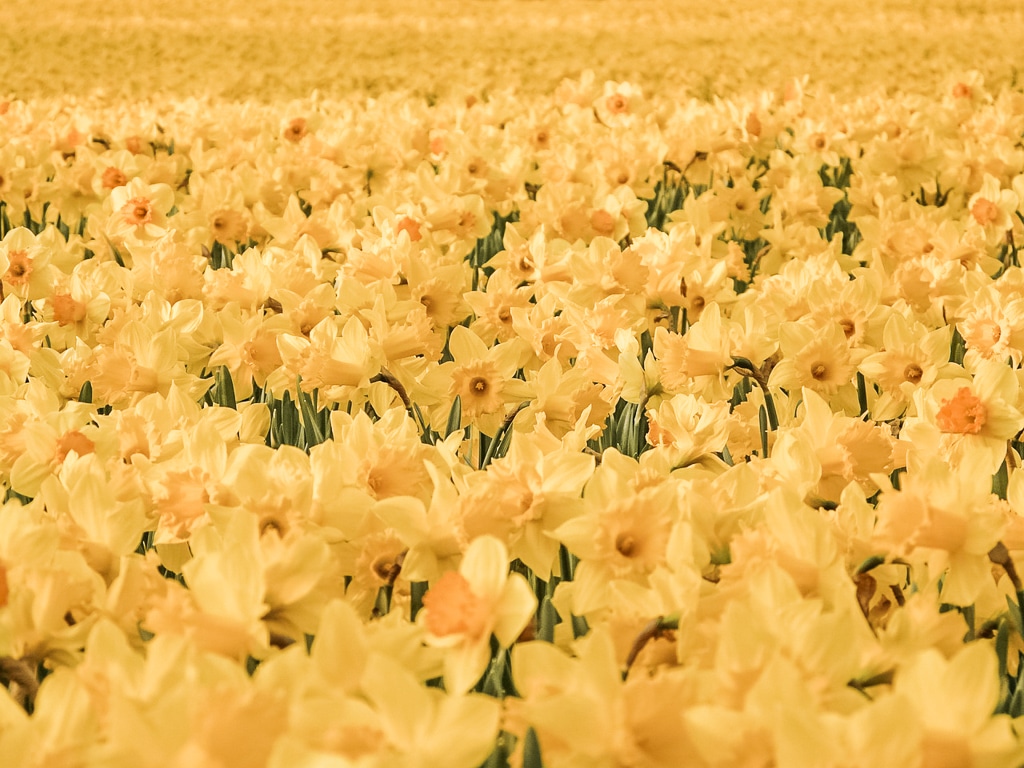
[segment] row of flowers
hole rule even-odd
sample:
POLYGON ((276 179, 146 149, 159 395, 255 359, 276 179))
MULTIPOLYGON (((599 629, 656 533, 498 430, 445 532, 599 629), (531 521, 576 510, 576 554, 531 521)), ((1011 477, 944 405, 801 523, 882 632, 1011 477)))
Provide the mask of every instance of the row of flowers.
POLYGON ((23 0, 8 0, 10 11, 0 44, 9 54, 0 61, 0 88, 21 97, 103 94, 108 98, 153 99, 207 93, 230 99, 272 101, 305 96, 316 88, 333 97, 361 90, 376 94, 398 89, 445 95, 516 87, 523 92, 546 93, 585 63, 597 69, 602 79, 629 79, 651 89, 682 89, 707 101, 810 72, 819 86, 850 96, 885 87, 917 92, 934 91, 949 72, 968 67, 982 68, 999 84, 1019 81, 1019 33, 1024 15, 1015 0, 934 3, 925 8, 871 0, 854 5, 836 0, 765 5, 751 0, 737 0, 700 13, 685 3, 673 2, 639 8, 629 0, 603 0, 598 8, 586 0, 549 0, 543 6, 522 0, 450 3, 443 0, 380 0, 371 6, 356 0, 337 0, 328 5, 312 0, 296 0, 286 8, 265 0, 222 0, 215 5, 197 0, 180 0, 172 5, 141 7, 118 4, 99 14, 88 0, 62 0, 59 8, 23 0))
POLYGON ((939 97, 875 97, 847 103, 790 88, 710 104, 648 96, 631 83, 566 80, 553 95, 428 102, 400 96, 262 107, 180 103, 146 110, 11 102, 0 107, 0 475, 7 491, 0 522, 0 746, 12 765, 462 766, 491 765, 709 765, 1020 764, 1022 587, 1014 562, 1024 549, 1023 273, 1016 259, 1024 228, 1024 96, 966 75, 939 97))

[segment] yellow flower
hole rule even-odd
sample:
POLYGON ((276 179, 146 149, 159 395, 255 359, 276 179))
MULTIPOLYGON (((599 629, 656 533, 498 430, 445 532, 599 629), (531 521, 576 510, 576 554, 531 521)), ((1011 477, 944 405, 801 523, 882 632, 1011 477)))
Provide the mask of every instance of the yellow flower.
POLYGON ((673 466, 681 467, 699 462, 703 459, 713 464, 715 459, 709 455, 719 452, 725 446, 728 436, 728 403, 722 401, 710 404, 691 395, 676 395, 669 399, 663 400, 657 409, 649 409, 647 413, 649 425, 647 441, 664 452, 673 466))
POLYGON ((1003 363, 985 360, 978 364, 973 379, 955 378, 939 380, 928 390, 919 389, 914 398, 918 416, 906 419, 900 438, 910 442, 914 454, 925 456, 937 454, 957 468, 973 453, 980 458, 974 466, 990 475, 995 474, 1005 457, 1007 441, 1016 435, 1024 425, 1024 414, 1019 410, 1020 385, 1014 371, 1003 363))
POLYGON ((472 309, 476 316, 469 328, 487 343, 506 342, 516 336, 513 325, 513 311, 529 309, 533 292, 531 286, 520 287, 520 279, 509 271, 499 270, 491 275, 484 291, 471 291, 463 294, 465 300, 472 309))
POLYGON ((270 234, 276 244, 284 248, 295 248, 303 236, 309 236, 314 240, 318 249, 323 250, 336 244, 337 236, 334 226, 327 216, 325 209, 318 210, 307 216, 301 208, 298 197, 292 193, 289 197, 281 215, 277 216, 266 209, 262 204, 258 203, 253 207, 253 215, 257 222, 258 226, 270 234))
POLYGON ((503 416, 506 404, 521 402, 529 397, 530 387, 524 382, 513 377, 518 368, 522 347, 516 340, 495 345, 490 348, 473 332, 462 326, 456 326, 451 333, 448 345, 455 362, 450 366, 451 382, 448 393, 451 398, 460 397, 464 424, 476 424, 489 434, 494 434, 503 416))
POLYGON ((990 174, 985 174, 981 187, 967 202, 967 209, 969 213, 968 226, 976 226, 983 229, 989 242, 994 244, 1003 239, 1007 230, 1013 225, 1014 214, 1018 207, 1018 199, 1016 193, 1009 189, 1001 189, 1000 181, 990 174))
POLYGON ((297 377, 302 377, 301 389, 306 392, 318 390, 321 399, 330 402, 342 402, 351 397, 354 390, 368 387, 370 377, 379 367, 365 328, 358 318, 352 317, 341 328, 333 316, 322 320, 311 330, 308 338, 283 332, 275 337, 283 365, 267 377, 267 387, 277 393, 294 390, 297 377))
POLYGON ((539 578, 548 579, 557 556, 558 542, 549 534, 580 511, 580 492, 594 471, 594 458, 568 449, 556 441, 554 446, 543 446, 534 434, 514 433, 509 453, 491 464, 484 471, 466 478, 467 489, 459 498, 460 533, 471 541, 482 534, 490 534, 503 540, 510 549, 510 556, 521 559, 539 578))
POLYGON ((732 344, 729 333, 730 323, 724 319, 717 303, 712 302, 705 307, 698 321, 692 324, 684 335, 677 334, 660 327, 656 329, 654 339, 654 352, 660 364, 662 386, 670 392, 684 392, 703 387, 711 393, 719 392, 715 385, 721 386, 720 382, 726 368, 732 364, 732 344))
MULTIPOLYGON (((482 763, 493 749, 499 728, 500 704, 491 697, 473 694, 465 695, 449 687, 446 695, 435 689, 428 689, 414 679, 411 673, 394 660, 379 653, 370 655, 361 682, 366 696, 381 715, 381 729, 397 759, 394 763, 415 768, 431 768, 442 765, 454 768, 474 768, 482 763)), ((444 682, 449 686, 447 674, 444 682)))
POLYGON ((381 499, 398 496, 413 496, 427 501, 431 490, 430 478, 424 463, 434 460, 435 454, 420 441, 415 424, 404 409, 392 408, 384 412, 375 423, 363 411, 352 417, 342 411, 332 416, 332 426, 334 439, 325 443, 319 452, 330 451, 335 479, 347 487, 358 488, 374 498, 381 499))
POLYGON ((140 178, 133 178, 125 185, 114 188, 111 192, 108 201, 111 211, 107 224, 108 235, 116 242, 127 241, 146 241, 161 237, 167 232, 167 215, 174 206, 174 193, 170 186, 161 183, 150 185, 140 178))
POLYGON ((200 648, 235 659, 243 659, 249 655, 262 658, 268 651, 269 631, 261 619, 270 610, 263 598, 265 584, 259 554, 258 529, 254 518, 244 515, 236 515, 222 534, 212 526, 206 526, 194 532, 189 541, 194 556, 182 567, 188 590, 173 582, 168 582, 168 592, 152 605, 142 625, 156 634, 183 635, 200 648))
POLYGON ((706 744, 697 743, 702 729, 688 718, 695 694, 692 681, 684 674, 632 675, 624 681, 609 632, 597 629, 580 644, 575 659, 548 643, 532 642, 515 646, 512 667, 516 685, 523 697, 511 708, 514 728, 534 727, 546 765, 615 767, 625 765, 664 768, 681 765, 706 765, 701 759, 704 749, 714 750, 709 737, 706 744))
POLYGON ((931 330, 917 321, 907 319, 903 314, 893 313, 886 321, 883 332, 883 350, 867 355, 858 367, 868 380, 876 382, 884 391, 871 409, 873 419, 883 421, 901 415, 915 392, 922 387, 927 388, 940 376, 950 370, 949 353, 951 329, 947 326, 931 330))
POLYGON ((40 490, 40 495, 50 512, 58 515, 68 533, 77 540, 77 545, 91 567, 110 581, 116 575, 121 558, 135 550, 142 535, 150 523, 142 497, 129 491, 126 498, 118 498, 116 483, 100 463, 93 452, 73 459, 69 458, 61 465, 59 475, 46 478, 40 490))
POLYGON ((895 720, 903 726, 895 731, 916 738, 920 764, 927 767, 982 764, 1009 768, 1020 763, 1022 753, 1008 714, 992 714, 1000 696, 996 657, 992 646, 982 643, 972 643, 961 649, 951 658, 945 658, 937 649, 929 648, 898 670, 893 684, 893 696, 902 703, 903 716, 895 720))
POLYGON ((436 581, 446 569, 455 568, 462 553, 457 532, 458 521, 456 515, 457 494, 450 480, 440 478, 436 467, 427 465, 435 484, 434 494, 429 507, 418 499, 406 496, 390 497, 373 505, 372 511, 385 525, 394 530, 407 548, 401 567, 401 576, 409 581, 436 581))
POLYGON ((824 328, 816 329, 801 323, 792 322, 780 324, 779 335, 782 359, 772 371, 769 381, 770 386, 793 390, 805 387, 826 396, 832 396, 841 389, 850 387, 856 370, 855 354, 850 348, 841 325, 837 322, 828 323, 824 328))
POLYGON ((4 565, 8 591, 6 604, 0 611, 0 654, 60 665, 77 663, 90 628, 98 618, 107 592, 106 582, 87 563, 81 552, 59 548, 61 533, 59 522, 37 502, 24 507, 12 500, 0 508, 0 560, 4 565))
POLYGON ((277 343, 277 337, 287 330, 287 321, 281 314, 268 317, 241 312, 236 304, 216 314, 222 330, 223 341, 214 351, 208 363, 210 369, 215 370, 221 366, 226 366, 230 372, 237 399, 241 400, 251 396, 254 384, 263 387, 268 377, 282 364, 282 358, 277 343))
MULTIPOLYGON (((51 265, 52 255, 58 246, 53 240, 52 233, 56 233, 56 229, 47 230, 50 234, 36 235, 26 228, 18 227, 9 231, 0 243, 0 268, 4 269, 0 276, 4 293, 14 295, 24 300, 40 299, 50 294, 55 268, 51 265)), ((58 243, 64 239, 58 235, 58 243)))
POLYGON ((452 376, 452 384, 448 393, 461 399, 463 412, 471 419, 484 414, 492 414, 501 409, 504 404, 502 393, 504 382, 494 362, 487 360, 476 360, 454 369, 452 376))
POLYGON ((996 283, 989 283, 973 294, 962 319, 956 325, 966 344, 965 366, 974 367, 981 360, 993 360, 1004 364, 1009 359, 1016 367, 1024 357, 1024 301, 1018 296, 1006 296, 996 283))
POLYGON ((969 605, 975 601, 985 580, 992 578, 987 554, 1000 539, 1007 522, 997 498, 991 492, 991 474, 981 453, 965 454, 959 467, 955 471, 936 457, 917 467, 913 466, 903 478, 900 491, 884 491, 877 507, 878 518, 874 538, 876 545, 895 556, 907 556, 919 549, 936 550, 929 560, 938 573, 948 565, 949 571, 944 580, 941 593, 943 601, 957 605, 969 605))
POLYGON ((797 436, 811 445, 821 468, 820 480, 813 493, 817 498, 837 502, 846 485, 853 480, 868 497, 878 489, 871 477, 877 474, 889 475, 893 468, 894 441, 881 427, 858 418, 834 414, 821 396, 809 389, 803 389, 804 418, 800 426, 788 432, 786 437, 797 436))
POLYGON ((557 528, 552 535, 582 560, 575 575, 573 612, 580 615, 604 606, 610 598, 606 587, 610 581, 618 578, 647 585, 653 572, 665 565, 674 523, 678 516, 677 490, 675 484, 660 477, 652 477, 653 473, 613 449, 609 449, 585 490, 583 512, 557 528))
POLYGON ((594 430, 601 430, 613 408, 610 390, 592 381, 586 371, 574 366, 565 370, 558 360, 551 358, 528 381, 536 393, 532 401, 516 421, 517 427, 529 428, 531 422, 544 424, 546 428, 559 437, 575 429, 582 418, 586 415, 586 426, 594 430))
POLYGON ((44 480, 59 471, 64 462, 73 454, 83 457, 96 451, 98 442, 105 455, 110 446, 100 439, 100 430, 90 423, 90 410, 77 404, 70 404, 60 411, 55 410, 19 424, 21 420, 12 417, 8 433, 17 431, 19 444, 10 469, 10 486, 19 493, 29 497, 36 496, 44 480))
POLYGON ((454 693, 467 691, 477 682, 486 669, 491 657, 491 635, 495 636, 501 648, 509 647, 526 627, 536 608, 536 599, 525 579, 518 573, 509 574, 509 558, 505 544, 490 536, 481 536, 470 543, 457 572, 447 572, 431 586, 423 600, 423 609, 418 617, 427 631, 426 642, 445 650, 445 683, 447 691, 454 693))

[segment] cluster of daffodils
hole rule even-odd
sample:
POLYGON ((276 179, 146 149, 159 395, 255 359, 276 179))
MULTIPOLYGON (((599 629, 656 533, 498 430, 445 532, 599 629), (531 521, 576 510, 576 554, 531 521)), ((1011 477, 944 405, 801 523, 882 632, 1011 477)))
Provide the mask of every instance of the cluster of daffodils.
POLYGON ((269 0, 179 0, 141 5, 123 0, 110 0, 99 12, 93 0, 4 0, 5 16, 0 35, 0 93, 28 97, 100 93, 137 100, 205 94, 263 102, 304 97, 316 89, 334 98, 355 91, 379 94, 398 89, 429 95, 489 91, 514 85, 521 91, 548 93, 565 77, 577 77, 582 63, 599 71, 600 79, 629 80, 652 92, 681 89, 706 101, 812 73, 815 85, 848 96, 887 86, 907 92, 932 93, 949 71, 979 67, 997 84, 1017 83, 1024 66, 1020 51, 1020 30, 1024 28, 1024 7, 1016 0, 939 0, 925 4, 887 0, 788 0, 772 3, 744 0, 701 6, 679 0, 646 5, 627 0, 546 0, 542 3, 525 0, 291 0, 286 4, 269 0))
POLYGON ((5 766, 271 768, 546 766, 1016 766, 1024 762, 1024 583, 1024 368, 1024 94, 964 74, 935 95, 836 100, 791 86, 713 103, 652 97, 635 84, 578 77, 546 95, 427 101, 407 96, 240 106, 190 101, 151 107, 12 101, 0 103, 0 751, 5 766))

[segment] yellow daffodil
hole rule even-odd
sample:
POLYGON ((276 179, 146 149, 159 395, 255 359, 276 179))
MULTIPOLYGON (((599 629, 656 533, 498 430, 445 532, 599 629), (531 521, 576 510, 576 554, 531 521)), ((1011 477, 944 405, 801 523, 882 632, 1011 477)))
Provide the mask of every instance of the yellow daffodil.
POLYGON ((537 602, 528 584, 520 574, 508 572, 509 557, 505 545, 492 536, 481 536, 469 544, 458 571, 448 571, 433 583, 423 599, 423 609, 419 618, 426 630, 426 641, 445 650, 444 674, 446 689, 453 693, 463 692, 471 688, 484 673, 491 658, 491 635, 496 637, 500 648, 507 648, 516 640, 534 614, 537 602))

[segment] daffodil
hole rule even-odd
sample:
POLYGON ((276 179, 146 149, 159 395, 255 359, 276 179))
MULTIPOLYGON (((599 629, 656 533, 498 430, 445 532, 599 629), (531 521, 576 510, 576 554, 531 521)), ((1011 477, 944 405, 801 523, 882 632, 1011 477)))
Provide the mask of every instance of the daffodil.
POLYGON ((1012 731, 1008 715, 993 715, 994 704, 998 699, 998 676, 993 672, 996 661, 992 647, 976 643, 962 648, 951 658, 944 658, 936 649, 927 649, 897 672, 893 686, 893 696, 900 704, 896 721, 900 723, 900 741, 909 740, 924 767, 981 761, 994 766, 1014 766, 1020 761, 1022 750, 1012 731))
POLYGON ((52 254, 56 245, 52 237, 39 235, 24 227, 16 227, 7 232, 0 244, 0 266, 5 270, 0 276, 5 294, 12 294, 24 300, 40 299, 47 295, 49 285, 53 279, 52 254))
POLYGON ((804 323, 783 323, 779 328, 780 350, 782 358, 772 371, 769 378, 769 386, 791 390, 806 387, 831 398, 842 389, 849 389, 854 376, 859 355, 849 347, 845 334, 838 322, 829 323, 823 329, 815 329, 804 323))
POLYGON ((419 618, 426 630, 426 642, 445 650, 444 677, 447 691, 457 693, 469 690, 485 672, 491 657, 491 636, 495 637, 500 648, 507 648, 518 638, 535 612, 537 601, 525 579, 518 573, 509 574, 509 558, 506 546, 492 536, 481 536, 471 542, 464 555, 458 571, 448 571, 432 584, 423 599, 423 608, 419 618))
POLYGON ((696 743, 703 735, 688 722, 688 709, 692 703, 693 685, 686 675, 677 673, 651 676, 630 676, 624 683, 611 639, 606 632, 597 631, 581 643, 577 658, 572 658, 553 645, 537 642, 521 644, 513 650, 514 680, 524 699, 515 703, 513 713, 524 731, 527 724, 536 732, 546 764, 565 766, 597 765, 606 768, 619 765, 671 766, 681 760, 700 765, 702 746, 696 743))
POLYGON ((524 400, 528 397, 530 390, 526 382, 514 378, 522 348, 514 341, 496 344, 490 348, 473 332, 461 326, 456 326, 451 333, 448 346, 455 360, 450 370, 451 380, 448 395, 453 398, 459 397, 464 423, 476 423, 488 434, 494 434, 504 415, 507 404, 524 400))
POLYGON ((111 211, 108 221, 108 231, 111 238, 117 242, 128 241, 147 241, 163 236, 167 230, 167 215, 174 206, 174 191, 166 184, 148 184, 139 177, 128 181, 126 185, 116 187, 111 192, 108 201, 111 211))
POLYGON ((912 464, 898 491, 892 490, 883 491, 878 507, 878 518, 874 538, 875 543, 894 556, 906 556, 920 549, 935 551, 929 559, 936 576, 949 566, 942 585, 942 597, 945 602, 961 605, 973 604, 986 579, 992 578, 987 554, 998 542, 1007 523, 997 499, 991 492, 991 475, 983 453, 966 453, 956 470, 934 456, 921 464, 912 464))
POLYGON ((495 536, 506 543, 511 557, 520 559, 540 578, 549 578, 558 553, 558 543, 552 534, 558 527, 581 512, 581 492, 594 471, 594 457, 568 450, 562 443, 544 446, 538 438, 515 432, 508 455, 488 465, 487 470, 465 478, 466 489, 458 499, 459 530, 470 541, 484 534, 495 536))
POLYGON ((976 467, 994 475, 1006 456, 1006 441, 1016 435, 1024 425, 1024 415, 1017 406, 1020 399, 1020 384, 1012 369, 997 361, 980 361, 972 378, 949 378, 938 381, 926 391, 919 389, 915 396, 917 417, 907 419, 901 432, 901 438, 910 442, 913 453, 924 456, 936 453, 957 468, 970 454, 978 457, 976 467))

